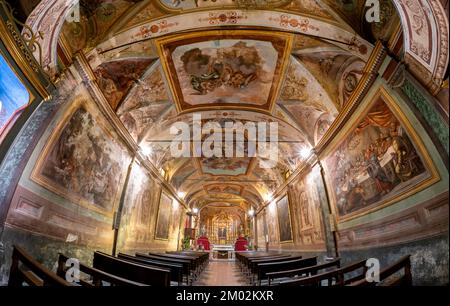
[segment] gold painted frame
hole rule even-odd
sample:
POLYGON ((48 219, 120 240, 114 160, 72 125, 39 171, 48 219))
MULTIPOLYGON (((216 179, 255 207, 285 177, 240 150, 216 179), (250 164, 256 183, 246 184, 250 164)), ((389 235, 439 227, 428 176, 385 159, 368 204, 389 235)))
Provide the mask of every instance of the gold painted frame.
MULTIPOLYGON (((71 193, 59 186, 57 186, 47 178, 41 175, 47 157, 56 144, 65 128, 78 109, 83 108, 90 114, 98 125, 108 137, 114 139, 113 135, 109 132, 112 128, 107 128, 108 123, 106 119, 104 119, 97 109, 83 97, 77 96, 75 99, 66 110, 55 127, 39 156, 35 166, 32 171, 30 179, 39 185, 60 196, 74 203, 99 213, 108 217, 112 217, 119 201, 122 187, 124 182, 127 170, 127 167, 123 167, 117 190, 112 201, 112 205, 110 210, 106 210, 79 196, 71 193)), ((123 151, 126 160, 128 152, 118 141, 117 144, 123 151)))
POLYGON ((0 57, 1 55, 10 68, 14 73, 18 79, 23 85, 26 89, 29 94, 29 100, 27 104, 28 107, 36 98, 35 96, 28 86, 26 81, 24 81, 24 77, 19 74, 10 62, 7 57, 4 51, 5 50, 0 49, 0 57))
POLYGON ((170 196, 161 188, 160 190, 158 202, 158 209, 156 217, 155 227, 154 234, 154 240, 163 241, 169 241, 170 237, 170 228, 172 216, 173 203, 174 199, 170 196), (167 223, 168 229, 167 238, 157 236, 158 232, 157 229, 158 229, 160 213, 161 209, 161 201, 163 197, 163 195, 167 197, 167 198, 171 200, 170 205, 170 211, 169 215, 168 224, 167 223))
MULTIPOLYGON (((49 87, 53 84, 49 81, 47 85, 43 84, 43 80, 39 79, 40 67, 27 47, 25 51, 21 49, 20 45, 24 43, 20 34, 15 24, 10 20, 4 20, 0 17, 0 38, 11 56, 13 57, 17 65, 24 75, 27 80, 34 88, 44 101, 50 100, 52 98, 49 87)), ((30 91, 28 87, 24 84, 28 91, 30 91)))
POLYGON ((292 227, 292 219, 290 209, 291 208, 289 196, 287 192, 285 195, 279 198, 276 203, 277 211, 278 231, 280 244, 294 243, 294 237, 292 227), (286 199, 288 214, 290 229, 291 240, 282 241, 281 238, 281 228, 279 210, 280 210, 279 205, 279 204, 282 200, 286 199))
POLYGON ((209 176, 207 177, 226 176, 236 178, 249 176, 255 166, 256 160, 256 158, 252 157, 248 159, 250 159, 247 167, 245 173, 236 175, 217 175, 209 173, 206 173, 203 171, 202 158, 195 158, 194 165, 195 169, 196 168, 200 175, 209 176))
POLYGON ((251 30, 236 29, 236 30, 225 29, 223 30, 211 30, 180 34, 175 34, 170 36, 155 39, 155 43, 168 84, 179 114, 187 113, 214 108, 220 110, 248 110, 271 114, 274 108, 282 86, 286 70, 289 63, 289 58, 295 34, 273 31, 251 30), (225 104, 217 103, 192 106, 192 105, 186 107, 183 99, 183 95, 179 87, 178 75, 174 69, 171 57, 166 48, 171 44, 176 43, 180 46, 186 45, 192 40, 195 42, 204 42, 212 39, 216 39, 220 37, 231 39, 250 39, 271 42, 278 40, 284 41, 283 52, 278 52, 278 59, 271 88, 268 99, 264 105, 258 106, 244 106, 239 103, 229 103, 225 104), (182 44, 183 40, 186 43, 182 44))
POLYGON ((239 189, 239 193, 238 195, 234 194, 232 195, 238 196, 242 196, 243 190, 244 190, 244 186, 240 185, 236 183, 228 183, 224 184, 214 183, 210 183, 208 184, 203 186, 203 191, 204 189, 205 193, 209 193, 209 190, 213 187, 218 186, 222 186, 222 184, 224 188, 227 186, 231 186, 235 187, 239 189))
POLYGON ((380 87, 373 97, 367 102, 357 107, 358 115, 351 119, 347 123, 342 132, 338 134, 337 139, 323 152, 323 156, 330 156, 354 130, 361 121, 368 113, 373 105, 381 99, 388 107, 398 121, 405 130, 413 145, 419 155, 428 174, 428 176, 420 181, 409 187, 397 194, 380 201, 374 203, 365 208, 360 209, 341 217, 338 212, 336 195, 333 188, 332 179, 330 175, 331 171, 326 162, 322 162, 325 172, 325 180, 328 187, 332 211, 335 216, 338 223, 347 221, 375 212, 413 195, 440 181, 440 175, 429 153, 426 149, 424 144, 410 122, 394 99, 382 85, 380 87))

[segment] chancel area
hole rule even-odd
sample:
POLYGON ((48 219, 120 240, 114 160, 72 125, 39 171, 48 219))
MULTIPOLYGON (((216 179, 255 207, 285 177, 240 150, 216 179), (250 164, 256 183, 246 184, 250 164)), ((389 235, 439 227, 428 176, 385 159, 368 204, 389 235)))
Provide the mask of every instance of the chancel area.
POLYGON ((449 165, 449 130, 448 71, 449 47, 448 0, 257 0, 98 0, 92 1, 0 0, 0 286, 76 286, 91 287, 114 286, 439 286, 448 285, 449 165))

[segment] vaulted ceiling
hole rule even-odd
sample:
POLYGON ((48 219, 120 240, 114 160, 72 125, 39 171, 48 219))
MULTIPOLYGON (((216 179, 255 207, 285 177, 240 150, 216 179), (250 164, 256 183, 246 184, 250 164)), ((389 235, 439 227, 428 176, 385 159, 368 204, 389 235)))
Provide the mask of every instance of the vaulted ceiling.
POLYGON ((372 45, 376 39, 388 40, 397 27, 399 20, 391 1, 381 1, 382 13, 381 24, 368 24, 365 20, 365 1, 359 0, 286 0, 251 1, 254 6, 248 7, 249 0, 167 0, 147 1, 97 0, 82 2, 82 23, 66 22, 63 28, 63 37, 71 52, 84 51, 97 78, 98 85, 121 121, 155 166, 164 171, 169 182, 178 192, 185 194, 185 201, 191 206, 226 205, 239 206, 245 209, 256 207, 267 200, 286 180, 286 173, 293 173, 306 158, 300 153, 311 149, 319 142, 344 106, 360 80, 372 45), (223 128, 226 121, 255 122, 279 122, 279 159, 275 168, 265 170, 259 157, 229 158, 175 158, 170 155, 170 143, 174 138, 169 129, 176 122, 185 122, 192 125, 192 112, 202 114, 202 123, 219 122, 223 128), (300 30, 296 32, 264 29, 257 26, 233 27, 233 21, 239 18, 270 20, 278 18, 277 22, 300 30), (222 23, 224 27, 220 30, 208 29, 194 32, 196 22, 222 23), (328 37, 344 35, 353 35, 360 44, 349 45, 328 37), (318 35, 300 34, 303 29, 316 31, 318 35), (222 14, 215 14, 218 8, 228 10, 222 14), (237 9, 248 8, 248 15, 237 9))

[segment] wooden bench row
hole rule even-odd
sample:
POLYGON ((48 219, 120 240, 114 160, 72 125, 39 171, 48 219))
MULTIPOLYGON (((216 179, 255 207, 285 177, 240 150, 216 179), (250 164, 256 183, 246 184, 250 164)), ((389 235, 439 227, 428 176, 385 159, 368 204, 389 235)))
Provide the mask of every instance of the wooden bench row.
POLYGON ((304 268, 310 266, 317 265, 317 257, 303 259, 300 255, 293 256, 289 254, 260 254, 238 253, 237 257, 244 269, 246 274, 249 276, 251 284, 257 284, 261 285, 266 278, 267 280, 267 274, 273 272, 304 268))
POLYGON ((34 259, 21 248, 14 245, 9 284, 11 286, 21 286, 25 284, 31 286, 84 286, 88 287, 109 286, 170 286, 172 281, 179 285, 192 283, 192 275, 202 269, 207 263, 207 258, 204 253, 174 254, 161 254, 155 255, 139 254, 135 256, 120 254, 117 258, 101 252, 94 252, 93 268, 77 261, 73 263, 66 255, 59 254, 57 273, 52 272, 34 259), (68 275, 74 282, 66 281, 68 275))
POLYGON ((285 286, 351 286, 398 285, 412 285, 410 255, 403 257, 393 264, 380 271, 379 278, 379 282, 371 282, 366 278, 367 268, 367 260, 363 260, 341 267, 341 260, 338 258, 326 263, 318 264, 316 257, 308 258, 298 258, 301 256, 292 256, 288 254, 284 257, 278 254, 247 252, 237 253, 236 257, 244 272, 249 272, 253 274, 250 278, 252 283, 256 280, 259 285, 263 284, 285 286))
MULTIPOLYGON (((57 272, 54 273, 35 260, 20 247, 14 247, 10 273, 9 286, 21 286, 25 284, 31 286, 73 286, 73 285, 94 287, 101 286, 169 286, 171 280, 181 284, 183 276, 190 275, 207 260, 204 254, 159 254, 159 259, 155 260, 156 255, 138 254, 134 256, 122 254, 119 258, 95 251, 93 268, 80 263, 76 263, 80 273, 78 282, 70 283, 66 281, 66 275, 72 273, 71 266, 67 265, 69 258, 60 253, 57 272)), ((278 258, 279 261, 274 261, 266 256, 268 262, 256 263, 259 285, 263 279, 267 279, 268 285, 291 286, 352 286, 399 285, 408 286, 412 284, 410 255, 403 257, 393 264, 381 270, 379 276, 380 283, 371 282, 366 278, 367 266, 367 261, 363 260, 340 268, 340 258, 327 263, 317 264, 317 258, 295 259, 278 258)), ((255 260, 261 261, 262 257, 255 259, 255 254, 247 254, 238 261, 248 258, 248 264, 255 260)))
POLYGON ((368 267, 367 266, 367 260, 363 260, 358 262, 353 263, 341 268, 337 268, 330 271, 320 272, 327 264, 321 265, 323 266, 312 267, 303 271, 298 271, 300 275, 305 275, 305 272, 314 272, 306 277, 297 277, 294 279, 282 281, 278 285, 285 286, 375 286, 379 285, 388 286, 412 286, 412 281, 410 255, 408 255, 401 258, 396 262, 381 270, 379 274, 379 279, 377 282, 369 281, 366 275, 368 267))

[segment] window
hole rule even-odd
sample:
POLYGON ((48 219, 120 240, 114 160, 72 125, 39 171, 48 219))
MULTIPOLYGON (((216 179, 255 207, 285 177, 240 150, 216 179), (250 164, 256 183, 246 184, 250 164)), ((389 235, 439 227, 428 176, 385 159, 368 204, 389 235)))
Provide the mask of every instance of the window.
POLYGON ((0 55, 0 144, 3 139, 23 110, 25 109, 29 102, 30 96, 27 89, 19 79, 1 54, 0 55))

